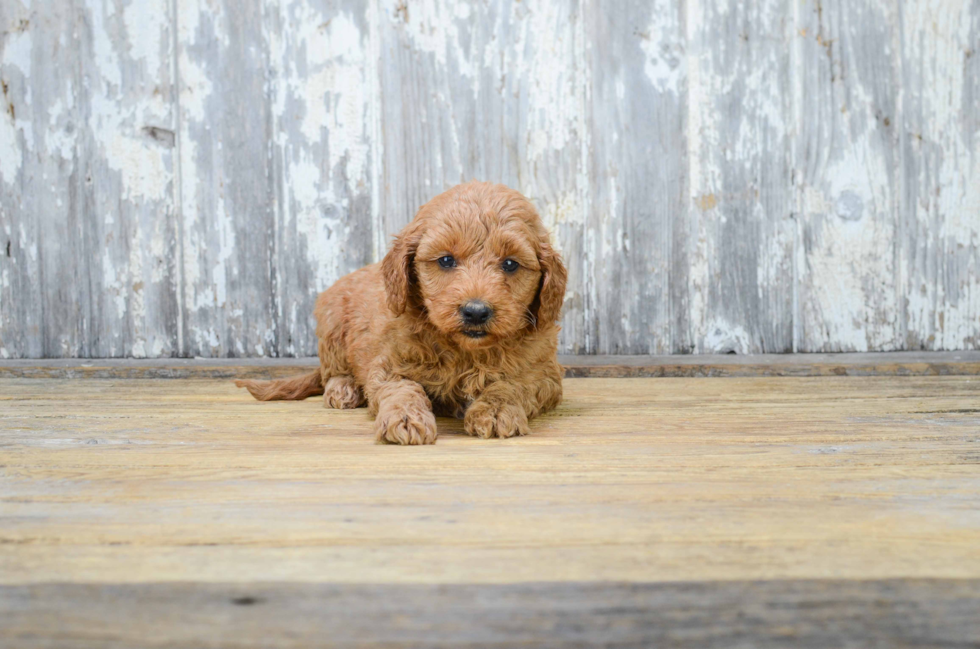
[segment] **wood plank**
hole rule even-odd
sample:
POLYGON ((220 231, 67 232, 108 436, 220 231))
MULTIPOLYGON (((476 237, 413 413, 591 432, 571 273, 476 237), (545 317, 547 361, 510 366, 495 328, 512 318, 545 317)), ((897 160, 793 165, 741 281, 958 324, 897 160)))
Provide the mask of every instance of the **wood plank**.
POLYGON ((594 296, 592 259, 595 243, 585 225, 588 206, 586 94, 584 27, 577 0, 555 0, 527 3, 510 0, 486 3, 427 2, 410 4, 397 0, 381 0, 378 18, 380 61, 383 181, 379 207, 386 238, 398 232, 423 203, 449 187, 474 178, 504 183, 524 193, 535 204, 568 262, 569 274, 561 347, 569 352, 594 351, 594 296))
POLYGON ((591 84, 590 123, 590 190, 592 207, 588 225, 595 242, 594 281, 602 289, 595 292, 596 339, 590 349, 601 354, 657 354, 691 352, 688 291, 688 172, 686 122, 687 92, 682 3, 674 0, 652 2, 586 2, 584 8, 591 84))
POLYGON ((33 355, 54 356, 166 356, 176 347, 174 159, 172 150, 175 124, 169 3, 140 1, 118 8, 94 1, 43 9, 6 2, 1 15, 4 49, 2 75, 4 96, 0 144, 4 151, 2 213, 5 253, 0 292, 0 357, 33 355))
POLYGON ((276 264, 276 186, 273 141, 274 118, 269 93, 270 48, 265 3, 260 0, 210 2, 206 0, 175 0, 178 67, 180 79, 180 130, 178 139, 181 173, 181 277, 182 339, 180 356, 252 356, 275 355, 278 349, 279 315, 276 264))
MULTIPOLYGON (((58 335, 70 336, 71 342, 77 341, 77 333, 50 332, 45 315, 50 287, 46 280, 56 285, 61 279, 59 247, 71 242, 57 237, 57 232, 65 230, 72 203, 69 194, 76 162, 74 128, 76 107, 76 69, 70 52, 55 46, 60 41, 72 42, 74 29, 71 10, 62 5, 41 16, 33 15, 29 4, 0 3, 0 85, 3 101, 0 107, 0 190, 0 248, 0 358, 63 356, 58 335), (54 233, 54 237, 41 238, 43 232, 54 233)), ((77 325, 81 319, 73 316, 71 322, 77 325)))
MULTIPOLYGON (((75 251, 80 257, 69 263, 63 256, 54 262, 76 276, 68 285, 49 286, 48 298, 71 305, 72 286, 86 285, 79 292, 83 305, 82 323, 88 326, 88 341, 71 356, 168 356, 177 352, 178 330, 176 283, 175 131, 177 127, 173 53, 172 2, 140 0, 118 7, 96 0, 87 0, 76 19, 76 55, 80 65, 78 122, 88 127, 78 129, 78 193, 75 218, 82 248, 75 251)), ((72 319, 58 308, 45 313, 49 328, 56 329, 72 319)), ((75 237, 69 228, 57 236, 75 237)))
POLYGON ((902 230, 902 278, 905 297, 906 333, 904 343, 908 349, 942 349, 977 348, 980 342, 977 326, 980 321, 980 136, 976 133, 980 98, 980 7, 975 3, 950 3, 933 0, 901 3, 902 114, 899 135, 903 160, 900 226, 902 230))
POLYGON ((621 378, 664 377, 746 377, 903 376, 980 375, 980 352, 955 352, 943 357, 934 352, 920 353, 897 352, 892 353, 848 354, 752 355, 660 356, 627 356, 565 357, 561 359, 567 377, 621 378))
POLYGON ((980 387, 974 377, 568 380, 565 400, 557 411, 536 420, 528 438, 486 441, 464 436, 458 420, 439 420, 442 436, 435 447, 411 448, 373 445, 368 411, 326 411, 319 400, 258 403, 226 381, 0 380, 0 583, 306 582, 355 583, 484 583, 608 581, 640 582, 799 579, 980 579, 980 471, 977 463, 980 423, 980 387))
POLYGON ((371 60, 369 4, 352 0, 295 0, 267 4, 262 20, 270 45, 270 89, 273 118, 273 181, 276 196, 275 249, 276 326, 275 347, 262 349, 268 355, 307 356, 317 354, 313 309, 316 296, 342 276, 376 260, 372 197, 376 191, 373 157, 377 98, 377 63, 371 60))
POLYGON ((809 352, 886 351, 903 348, 900 295, 904 292, 899 277, 899 138, 897 133, 899 109, 898 17, 895 3, 884 0, 808 0, 795 4, 795 49, 799 57, 795 91, 800 132, 795 142, 793 176, 799 192, 800 228, 798 257, 799 293, 797 350, 809 352))
POLYGON ((791 188, 790 139, 793 128, 791 119, 790 58, 785 54, 791 40, 785 2, 778 0, 744 3, 733 0, 688 0, 687 5, 689 174, 691 210, 689 265, 692 340, 695 353, 765 353, 794 351, 792 335, 794 285, 793 268, 794 227, 791 218, 795 200, 791 188))
MULTIPOLYGON (((893 352, 888 353, 769 355, 566 356, 558 356, 568 378, 691 377, 814 376, 903 376, 980 375, 980 352, 893 352)), ((318 366, 318 358, 278 359, 54 359, 0 360, 0 378, 89 378, 112 379, 247 378, 280 378, 307 372, 318 366)))
POLYGON ((562 583, 503 585, 444 585, 194 584, 98 585, 58 584, 0 587, 0 611, 4 616, 0 639, 8 649, 27 647, 266 647, 272 645, 284 647, 659 647, 709 649, 776 647, 976 647, 980 631, 980 580, 899 580, 877 581, 821 580, 644 584, 562 583))

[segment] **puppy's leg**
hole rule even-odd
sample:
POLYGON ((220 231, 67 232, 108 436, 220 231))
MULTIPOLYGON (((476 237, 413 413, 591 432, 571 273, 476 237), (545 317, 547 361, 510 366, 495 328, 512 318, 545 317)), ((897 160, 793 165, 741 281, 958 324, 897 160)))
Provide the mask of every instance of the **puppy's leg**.
POLYGON ((527 412, 519 392, 520 386, 504 381, 500 381, 491 385, 469 406, 464 417, 464 430, 471 435, 486 438, 498 437, 503 438, 530 434, 527 412))
POLYGON ((484 438, 505 438, 530 434, 529 420, 538 414, 553 409, 560 401, 562 396, 560 369, 555 363, 555 368, 543 376, 538 374, 527 377, 523 380, 504 380, 491 384, 467 409, 464 419, 464 429, 468 434, 484 438))
POLYGON ((376 409, 375 432, 377 442, 407 445, 434 444, 437 437, 436 422, 430 401, 419 383, 403 379, 393 379, 377 384, 372 391, 371 406, 376 409))
POLYGON ((329 408, 342 409, 353 409, 364 405, 365 399, 362 391, 352 376, 347 375, 331 376, 324 385, 324 406, 329 408))
POLYGON ((349 275, 321 294, 318 298, 314 313, 317 320, 318 354, 320 361, 320 374, 325 407, 340 409, 352 409, 363 405, 365 401, 362 391, 355 381, 346 354, 344 334, 345 286, 352 281, 349 275))

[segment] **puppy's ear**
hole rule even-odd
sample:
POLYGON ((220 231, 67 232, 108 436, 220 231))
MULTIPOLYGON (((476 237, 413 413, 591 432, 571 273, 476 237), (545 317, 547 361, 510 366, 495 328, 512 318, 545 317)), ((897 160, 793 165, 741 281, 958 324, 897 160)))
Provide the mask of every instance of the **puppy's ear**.
POLYGON ((415 254, 421 237, 421 227, 417 218, 403 229, 396 237, 393 245, 382 261, 381 268, 385 286, 387 304, 390 310, 396 315, 401 315, 406 309, 413 280, 413 266, 415 254))
POLYGON ((536 317, 538 323, 556 323, 560 318, 567 282, 567 272, 560 256, 551 246, 546 234, 539 240, 539 262, 542 274, 537 304, 536 317))

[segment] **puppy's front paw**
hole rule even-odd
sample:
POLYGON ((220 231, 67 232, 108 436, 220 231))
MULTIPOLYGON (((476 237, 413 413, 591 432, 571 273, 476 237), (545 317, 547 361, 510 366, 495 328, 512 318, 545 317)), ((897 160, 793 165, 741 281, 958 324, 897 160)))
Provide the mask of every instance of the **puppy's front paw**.
POLYGON ((512 404, 498 404, 477 400, 467 410, 464 419, 464 429, 468 434, 486 439, 494 437, 504 438, 527 435, 530 431, 527 417, 523 408, 512 404))
POLYGON ((381 443, 387 443, 405 445, 435 444, 437 437, 436 422, 434 414, 430 410, 414 407, 391 407, 381 409, 376 418, 375 424, 376 442, 381 443))
POLYGON ((365 402, 362 390, 351 376, 334 376, 329 379, 324 387, 324 406, 337 409, 351 409, 360 407, 365 402))

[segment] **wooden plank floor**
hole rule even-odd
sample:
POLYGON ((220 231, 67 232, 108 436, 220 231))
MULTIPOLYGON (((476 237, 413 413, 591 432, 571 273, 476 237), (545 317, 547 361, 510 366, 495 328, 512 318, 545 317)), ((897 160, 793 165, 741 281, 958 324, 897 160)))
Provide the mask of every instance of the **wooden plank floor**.
MULTIPOLYGON (((822 376, 915 376, 980 375, 980 351, 958 351, 954 352, 901 352, 737 355, 595 356, 572 355, 559 357, 567 378, 748 377, 769 376, 805 377, 822 376)), ((191 358, 131 359, 0 359, 0 378, 108 378, 112 379, 191 378, 279 378, 307 372, 319 365, 318 358, 191 358)))
POLYGON ((564 405, 536 421, 530 438, 484 441, 463 436, 459 422, 441 419, 438 445, 408 448, 373 445, 367 411, 325 411, 320 401, 260 403, 220 380, 0 380, 0 642, 0 646, 596 646, 777 646, 790 640, 798 646, 977 646, 980 634, 980 534, 980 379, 969 376, 683 379, 568 379, 564 405))

